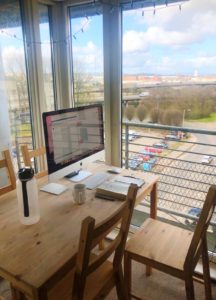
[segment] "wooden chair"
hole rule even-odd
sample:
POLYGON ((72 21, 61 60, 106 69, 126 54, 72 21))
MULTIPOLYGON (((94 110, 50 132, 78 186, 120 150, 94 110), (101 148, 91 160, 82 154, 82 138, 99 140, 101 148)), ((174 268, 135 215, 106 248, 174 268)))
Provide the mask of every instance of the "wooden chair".
POLYGON ((216 205, 216 185, 210 187, 199 219, 196 227, 194 233, 191 231, 150 218, 145 221, 142 227, 129 241, 126 247, 124 258, 125 283, 128 289, 128 295, 131 295, 131 262, 134 260, 179 278, 185 281, 185 284, 187 300, 191 300, 195 299, 194 292, 193 279, 195 275, 194 271, 200 256, 202 256, 203 272, 203 276, 205 287, 205 296, 208 300, 212 299, 211 292, 211 285, 209 269, 209 265, 206 234, 208 226, 216 205))
POLYGON ((6 168, 8 175, 9 183, 7 186, 1 187, 0 188, 0 195, 1 195, 10 191, 16 188, 16 179, 14 171, 13 165, 10 154, 9 150, 4 150, 6 151, 2 151, 3 159, 0 160, 0 168, 6 168))
MULTIPOLYGON (((31 150, 29 150, 27 145, 23 145, 21 146, 21 150, 23 158, 23 159, 25 166, 29 166, 32 167, 32 164, 31 159, 37 157, 46 155, 46 149, 45 147, 41 147, 37 149, 31 150)), ((43 171, 36 173, 35 176, 36 178, 40 178, 47 175, 48 174, 47 170, 43 170, 43 171)))
POLYGON ((122 267, 122 260, 126 241, 137 192, 137 185, 131 185, 128 192, 127 198, 123 206, 119 209, 111 216, 98 225, 95 225, 95 219, 88 217, 83 221, 80 236, 79 247, 76 262, 76 269, 74 277, 73 292, 72 300, 93 299, 101 299, 106 296, 113 287, 116 286, 118 297, 118 299, 127 300, 127 296, 123 278, 122 267), (120 229, 118 234, 115 239, 108 244, 98 255, 93 254, 93 250, 100 241, 104 239, 107 235, 117 224, 120 224, 120 229), (114 253, 114 257, 112 262, 106 260, 114 253))

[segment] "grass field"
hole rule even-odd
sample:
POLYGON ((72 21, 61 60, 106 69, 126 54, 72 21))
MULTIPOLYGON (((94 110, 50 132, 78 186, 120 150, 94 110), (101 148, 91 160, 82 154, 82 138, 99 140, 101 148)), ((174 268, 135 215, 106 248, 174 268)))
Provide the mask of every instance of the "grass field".
POLYGON ((206 118, 203 118, 190 120, 188 121, 195 122, 201 122, 205 123, 212 122, 216 122, 216 113, 212 113, 211 115, 210 113, 210 116, 206 118))

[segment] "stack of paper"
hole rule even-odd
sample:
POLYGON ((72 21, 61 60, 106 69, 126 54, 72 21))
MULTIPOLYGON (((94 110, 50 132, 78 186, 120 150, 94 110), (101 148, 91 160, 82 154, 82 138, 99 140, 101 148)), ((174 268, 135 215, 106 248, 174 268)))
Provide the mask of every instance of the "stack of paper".
POLYGON ((110 200, 125 200, 127 195, 129 186, 130 184, 113 181, 107 181, 103 183, 96 189, 96 197, 102 198, 110 200))

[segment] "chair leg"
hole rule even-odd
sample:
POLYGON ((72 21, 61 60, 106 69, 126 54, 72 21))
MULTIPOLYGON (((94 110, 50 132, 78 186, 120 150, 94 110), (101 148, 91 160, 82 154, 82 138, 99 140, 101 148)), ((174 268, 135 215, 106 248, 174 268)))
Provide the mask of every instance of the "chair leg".
POLYGON ((185 278, 185 284, 186 294, 187 300, 195 300, 194 287, 193 280, 192 276, 185 278))
POLYGON ((205 299, 208 300, 212 300, 211 283, 210 273, 209 264, 208 252, 207 247, 207 243, 206 236, 205 236, 202 243, 202 257, 203 271, 203 275, 205 290, 205 299))
POLYGON ((11 285, 10 286, 12 295, 12 299, 15 300, 24 300, 26 299, 25 295, 21 292, 19 291, 11 285))
POLYGON ((128 298, 130 300, 131 298, 131 282, 132 278, 131 273, 131 267, 132 265, 131 260, 127 252, 125 250, 124 257, 124 276, 125 284, 127 292, 128 298))
POLYGON ((128 296, 127 292, 126 283, 125 285, 123 274, 122 267, 120 266, 118 270, 117 272, 116 270, 115 277, 116 287, 118 298, 120 300, 128 300, 128 296))

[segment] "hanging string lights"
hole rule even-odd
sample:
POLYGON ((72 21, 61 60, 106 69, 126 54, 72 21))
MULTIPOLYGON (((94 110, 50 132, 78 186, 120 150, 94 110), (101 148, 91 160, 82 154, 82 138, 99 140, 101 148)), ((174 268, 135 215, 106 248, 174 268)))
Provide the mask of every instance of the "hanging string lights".
MULTIPOLYGON (((45 42, 30 40, 27 41, 19 37, 15 34, 11 33, 6 30, 2 29, 0 30, 0 34, 13 38, 24 43, 28 46, 29 48, 31 44, 54 44, 63 43, 68 44, 68 43, 72 38, 77 41, 77 36, 80 34, 84 33, 86 28, 89 24, 91 20, 91 18, 86 15, 85 18, 86 20, 78 30, 72 34, 68 35, 65 39, 55 40, 45 42)), ((154 17, 155 14, 156 16, 156 11, 164 9, 168 7, 178 6, 179 11, 181 12, 182 8, 182 6, 186 0, 181 0, 184 2, 180 2, 174 3, 170 0, 171 1, 169 4, 169 0, 165 0, 163 5, 161 4, 157 6, 156 7, 157 1, 152 2, 154 1, 145 2, 145 8, 143 3, 141 6, 141 14, 143 18, 148 12, 152 12, 154 17)), ((104 1, 105 0, 93 0, 92 3, 93 6, 96 6, 96 2, 102 5, 109 5, 110 7, 110 13, 113 13, 115 7, 122 7, 122 5, 120 4, 116 4, 104 1)), ((134 3, 137 1, 132 0, 128 0, 131 2, 129 2, 131 9, 134 9, 134 3)), ((95 14, 100 15, 100 13, 97 9, 95 14)))

